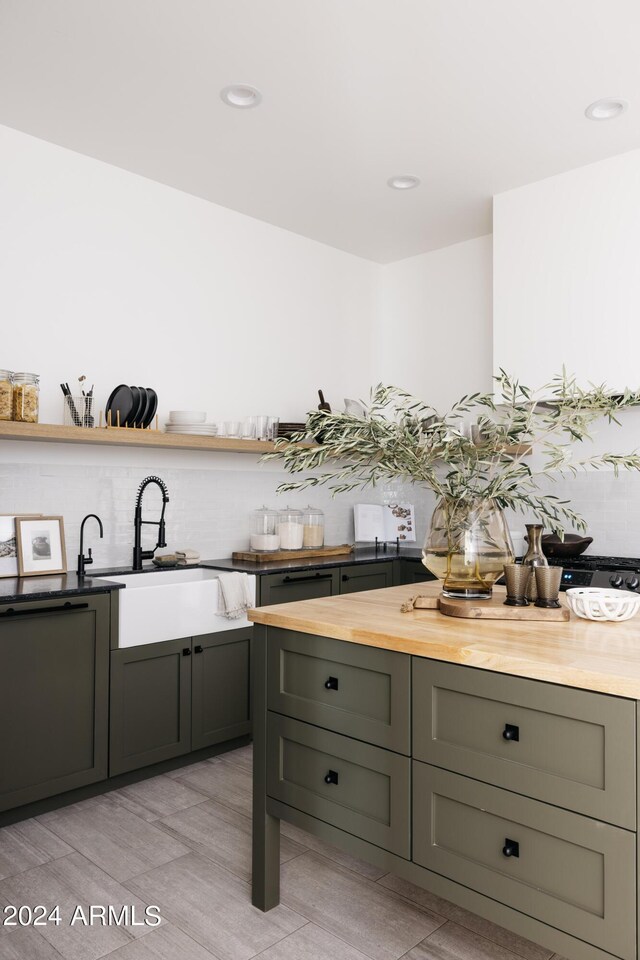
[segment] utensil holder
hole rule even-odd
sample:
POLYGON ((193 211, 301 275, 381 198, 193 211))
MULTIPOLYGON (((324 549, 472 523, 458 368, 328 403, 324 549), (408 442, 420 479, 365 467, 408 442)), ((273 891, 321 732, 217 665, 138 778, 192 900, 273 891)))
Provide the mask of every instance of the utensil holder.
POLYGON ((90 428, 96 426, 93 411, 94 396, 79 396, 65 395, 63 405, 63 424, 66 426, 72 426, 90 428))

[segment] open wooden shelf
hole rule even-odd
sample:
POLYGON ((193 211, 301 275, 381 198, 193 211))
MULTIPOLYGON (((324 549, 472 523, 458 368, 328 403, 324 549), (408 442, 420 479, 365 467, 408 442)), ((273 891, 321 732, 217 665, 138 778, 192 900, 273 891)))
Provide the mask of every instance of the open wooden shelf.
POLYGON ((229 452, 250 454, 263 454, 274 450, 274 443, 270 441, 236 439, 204 436, 171 434, 153 430, 88 428, 51 424, 11 422, 0 421, 0 440, 22 440, 93 444, 108 446, 125 446, 217 452, 229 452))

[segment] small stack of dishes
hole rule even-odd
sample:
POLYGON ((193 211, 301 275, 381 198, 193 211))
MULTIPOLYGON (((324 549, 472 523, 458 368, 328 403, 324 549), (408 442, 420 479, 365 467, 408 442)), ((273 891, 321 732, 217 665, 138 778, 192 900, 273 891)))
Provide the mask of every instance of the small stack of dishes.
POLYGON ((105 408, 106 425, 113 427, 147 428, 151 425, 157 409, 158 399, 156 392, 152 388, 148 388, 120 384, 111 392, 105 408))
POLYGON ((206 423, 206 412, 198 411, 170 411, 169 420, 165 425, 165 429, 167 433, 188 435, 194 435, 215 436, 218 431, 217 425, 213 423, 206 423))

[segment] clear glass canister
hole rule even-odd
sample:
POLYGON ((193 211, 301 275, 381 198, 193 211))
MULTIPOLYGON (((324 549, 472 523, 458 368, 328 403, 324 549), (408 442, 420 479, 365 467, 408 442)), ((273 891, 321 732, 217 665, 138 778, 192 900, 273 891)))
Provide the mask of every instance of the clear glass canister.
POLYGON ((280 539, 280 549, 285 550, 298 550, 302 548, 303 544, 303 533, 304 529, 302 512, 295 509, 288 508, 279 512, 278 517, 278 525, 277 529, 280 539))
POLYGON ((14 375, 12 371, 0 369, 0 421, 11 421, 13 417, 13 377, 14 375))
POLYGON ((308 506, 303 512, 303 548, 308 549, 322 547, 324 543, 324 529, 325 519, 322 510, 308 506))
POLYGON ((15 372, 13 379, 13 417, 14 421, 38 423, 39 407, 39 375, 25 372, 15 372))
POLYGON ((278 532, 278 512, 264 507, 253 512, 251 523, 250 546, 251 550, 257 552, 262 552, 278 550, 280 546, 280 538, 278 532))

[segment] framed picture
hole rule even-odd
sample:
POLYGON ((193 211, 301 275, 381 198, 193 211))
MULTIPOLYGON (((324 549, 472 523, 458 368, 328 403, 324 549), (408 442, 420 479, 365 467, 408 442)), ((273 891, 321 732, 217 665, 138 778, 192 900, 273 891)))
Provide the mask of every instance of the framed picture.
MULTIPOLYGON (((15 514, 8 515, 0 515, 0 578, 13 577, 19 577, 18 557, 17 552, 15 514)), ((20 516, 38 517, 40 514, 20 514, 20 516)))
POLYGON ((63 521, 62 517, 19 517, 15 517, 19 576, 29 576, 59 573, 66 573, 66 558, 63 521))

